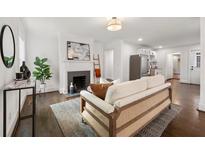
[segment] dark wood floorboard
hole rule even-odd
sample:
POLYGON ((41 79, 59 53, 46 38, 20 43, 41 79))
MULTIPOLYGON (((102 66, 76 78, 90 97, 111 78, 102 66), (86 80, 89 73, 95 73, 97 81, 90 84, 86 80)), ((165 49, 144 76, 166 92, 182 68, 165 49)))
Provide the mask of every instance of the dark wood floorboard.
POLYGON ((182 111, 177 116, 169 125, 165 131, 164 130, 163 136, 168 137, 194 137, 205 136, 205 113, 197 110, 200 94, 200 86, 198 85, 184 84, 180 84, 178 80, 172 80, 171 83, 172 83, 173 93, 173 103, 178 104, 182 106, 182 111))
MULTIPOLYGON (((199 101, 199 86, 195 85, 184 84, 180 84, 178 80, 172 80, 173 92, 173 103, 178 104, 182 106, 182 110, 180 114, 172 121, 164 132, 162 136, 167 137, 171 137, 200 136, 205 136, 205 113, 197 111, 197 105, 199 101)), ((53 92, 51 93, 42 94, 37 96, 37 103, 36 126, 36 136, 43 137, 59 137, 63 136, 61 131, 49 105, 61 102, 68 99, 63 95, 61 95, 57 92, 53 92)), ((31 120, 26 120, 22 122, 18 128, 17 127, 17 132, 15 136, 31 136, 31 120)), ((24 106, 22 111, 22 115, 30 114, 28 113, 31 112, 31 100, 32 99, 28 98, 24 106)))
MULTIPOLYGON (((41 137, 62 137, 63 135, 60 128, 59 127, 54 115, 50 107, 51 104, 53 104, 68 100, 65 96, 60 94, 57 92, 53 92, 49 93, 37 95, 36 106, 36 136, 41 137)), ((31 135, 31 120, 29 119, 27 119, 22 121, 17 129, 15 137, 16 136, 21 136, 30 137, 31 135)), ((32 99, 29 97, 25 103, 21 114, 24 115, 30 114, 31 112, 32 103, 32 99)))

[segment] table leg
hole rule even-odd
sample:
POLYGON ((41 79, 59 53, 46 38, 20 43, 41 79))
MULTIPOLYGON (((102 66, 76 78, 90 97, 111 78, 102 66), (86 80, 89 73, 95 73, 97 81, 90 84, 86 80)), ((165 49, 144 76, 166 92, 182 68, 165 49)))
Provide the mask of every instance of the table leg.
POLYGON ((6 118, 7 114, 6 101, 6 92, 4 89, 3 94, 3 137, 6 137, 7 135, 6 127, 7 123, 6 118))
POLYGON ((33 91, 33 104, 32 117, 32 135, 34 138, 35 134, 35 121, 36 107, 36 89, 34 86, 33 91))
POLYGON ((18 117, 19 115, 18 121, 18 125, 20 122, 20 118, 21 106, 21 90, 19 90, 19 108, 18 115, 19 113, 18 117))

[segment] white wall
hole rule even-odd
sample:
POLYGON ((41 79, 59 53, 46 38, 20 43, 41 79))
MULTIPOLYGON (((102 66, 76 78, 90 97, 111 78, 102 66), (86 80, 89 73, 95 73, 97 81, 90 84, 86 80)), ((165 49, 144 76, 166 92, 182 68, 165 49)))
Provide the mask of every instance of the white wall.
MULTIPOLYGON (((58 90, 59 77, 58 58, 58 43, 57 36, 52 35, 48 35, 41 33, 35 33, 28 31, 27 34, 27 50, 26 63, 29 68, 30 68, 31 72, 33 72, 35 67, 34 63, 35 59, 37 56, 41 58, 48 58, 48 63, 51 67, 52 77, 50 80, 46 81, 47 85, 46 86, 46 91, 53 91, 58 90)), ((38 80, 37 82, 37 89, 38 91, 39 87, 40 82, 38 80)))
MULTIPOLYGON (((129 79, 129 63, 130 55, 135 54, 137 54, 137 46, 136 46, 133 44, 126 42, 122 40, 113 40, 115 41, 105 44, 104 51, 113 50, 113 79, 120 79, 122 81, 128 81, 129 79)), ((111 61, 110 63, 112 63, 111 61)))
POLYGON ((162 74, 165 75, 166 79, 171 78, 173 73, 173 64, 170 64, 174 62, 172 61, 171 60, 171 54, 174 53, 180 53, 181 55, 180 68, 180 82, 186 83, 190 83, 189 63, 189 53, 190 51, 195 49, 199 49, 199 44, 195 44, 197 45, 189 45, 181 47, 171 48, 158 50, 156 56, 156 60, 157 58, 158 65, 161 70, 162 74))
POLYGON ((175 73, 180 74, 180 55, 173 55, 173 73, 175 73))
POLYGON ((173 55, 172 54, 168 54, 167 56, 166 63, 165 68, 166 66, 166 77, 168 78, 172 78, 173 76, 173 55))
POLYGON ((114 78, 114 71, 113 67, 114 69, 114 63, 113 65, 114 60, 113 60, 114 58, 113 53, 114 55, 114 51, 112 50, 107 50, 105 51, 104 52, 104 69, 105 67, 104 71, 104 75, 103 77, 107 79, 107 78, 112 79, 114 78))
POLYGON ((200 20, 200 41, 201 57, 201 61, 200 66, 201 64, 200 71, 200 100, 198 104, 198 109, 202 111, 205 111, 205 18, 203 17, 201 17, 200 20))
POLYGON ((123 41, 121 40, 114 40, 114 41, 107 44, 105 44, 104 49, 104 51, 109 50, 113 50, 113 58, 114 56, 113 63, 113 71, 114 69, 113 75, 113 79, 118 79, 123 80, 122 71, 122 45, 123 41))
MULTIPOLYGON (((2 28, 3 25, 6 24, 10 25, 14 33, 16 48, 16 56, 14 64, 12 68, 6 68, 3 63, 1 59, 0 62, 0 73, 1 71, 0 80, 0 136, 3 136, 3 89, 4 85, 10 83, 14 78, 15 80, 15 73, 20 70, 19 69, 20 61, 19 56, 20 52, 23 52, 26 50, 22 51, 24 49, 22 48, 21 47, 22 50, 20 51, 19 50, 19 38, 20 36, 24 42, 25 40, 25 33, 23 25, 20 18, 0 18, 0 27, 2 28)), ((7 95, 7 135, 10 136, 12 132, 15 125, 17 119, 18 103, 18 91, 14 92, 9 92, 7 95)), ((26 91, 22 92, 22 100, 21 105, 22 107, 25 100, 26 93, 26 91)))

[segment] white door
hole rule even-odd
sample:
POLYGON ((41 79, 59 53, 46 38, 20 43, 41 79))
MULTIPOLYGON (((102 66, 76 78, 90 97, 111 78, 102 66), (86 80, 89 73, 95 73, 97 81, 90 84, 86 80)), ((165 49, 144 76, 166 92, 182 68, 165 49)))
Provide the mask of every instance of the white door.
POLYGON ((113 79, 113 60, 114 62, 113 57, 113 50, 108 50, 104 52, 104 77, 106 78, 113 79))
POLYGON ((200 51, 198 50, 194 50, 190 52, 189 62, 190 66, 190 83, 193 84, 200 84, 200 51))

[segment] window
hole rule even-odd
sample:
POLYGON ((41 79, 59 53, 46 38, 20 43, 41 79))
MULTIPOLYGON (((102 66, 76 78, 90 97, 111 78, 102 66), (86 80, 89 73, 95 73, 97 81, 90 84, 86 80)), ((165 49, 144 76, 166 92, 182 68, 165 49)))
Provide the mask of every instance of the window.
POLYGON ((196 67, 200 67, 200 52, 198 55, 196 52, 196 67))

